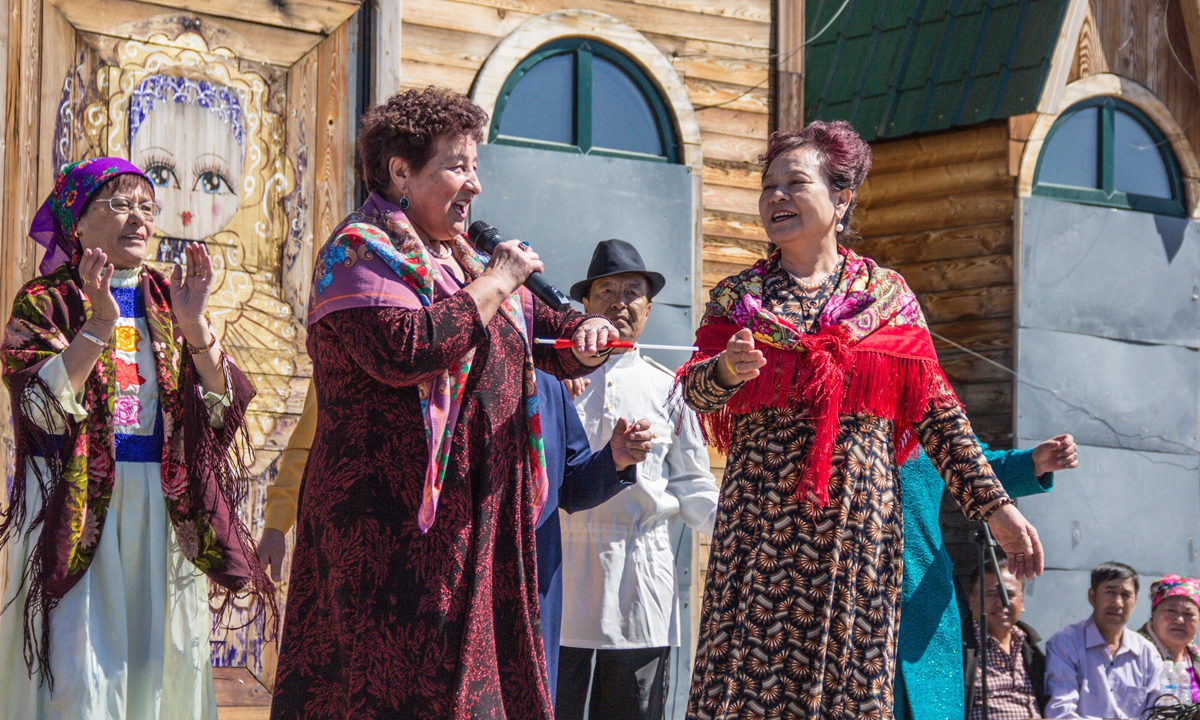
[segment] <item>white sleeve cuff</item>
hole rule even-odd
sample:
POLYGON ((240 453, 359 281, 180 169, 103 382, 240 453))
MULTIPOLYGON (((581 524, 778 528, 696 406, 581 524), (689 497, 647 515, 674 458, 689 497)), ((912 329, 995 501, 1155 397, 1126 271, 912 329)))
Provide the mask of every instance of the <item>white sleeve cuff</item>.
MULTIPOLYGON (((38 376, 46 385, 62 409, 76 421, 86 419, 87 411, 81 404, 82 388, 78 395, 72 392, 69 379, 62 356, 58 354, 46 362, 38 372, 38 376)), ((52 434, 63 434, 66 430, 59 418, 47 415, 44 407, 45 403, 33 403, 27 406, 30 417, 43 431, 52 434)), ((44 393, 42 388, 35 386, 32 391, 40 395, 44 393)))

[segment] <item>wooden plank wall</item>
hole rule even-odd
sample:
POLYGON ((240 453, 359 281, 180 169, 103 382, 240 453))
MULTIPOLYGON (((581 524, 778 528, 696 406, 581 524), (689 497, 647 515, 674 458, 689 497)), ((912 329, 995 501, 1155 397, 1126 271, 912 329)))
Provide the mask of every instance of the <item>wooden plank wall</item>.
MULTIPOLYGON (((951 132, 874 144, 874 166, 861 190, 858 226, 863 238, 852 245, 856 250, 901 273, 918 296, 932 331, 1011 369, 1013 365, 1014 240, 1015 172, 1010 172, 1010 124, 1002 122, 951 132)), ((935 337, 939 358, 981 439, 999 449, 1012 446, 1014 381, 1010 374, 935 337)), ((972 571, 976 546, 968 541, 972 527, 950 499, 944 496, 940 515, 944 538, 958 577, 972 571)))
MULTIPOLYGON (((918 295, 932 331, 1010 368, 1013 361, 1013 222, 1015 182, 1009 171, 1009 131, 1005 122, 960 131, 874 144, 874 166, 861 190, 857 224, 863 237, 852 246, 881 264, 899 271, 918 295)), ((1007 448, 1012 442, 1013 381, 1007 373, 934 337, 940 359, 980 438, 994 445, 1007 448)))
POLYGON ((441 85, 467 94, 480 67, 497 43, 530 17, 561 9, 582 8, 613 15, 642 33, 666 55, 686 85, 701 130, 704 161, 703 216, 704 249, 703 283, 706 292, 720 278, 750 265, 764 252, 766 239, 757 215, 758 174, 755 159, 765 148, 768 129, 768 58, 770 42, 770 0, 487 0, 416 0, 404 3, 402 61, 402 87, 441 85))
POLYGON ((1200 148, 1200 123, 1193 121, 1200 113, 1200 86, 1191 67, 1192 53, 1179 0, 1090 0, 1090 9, 1095 21, 1095 31, 1108 71, 1134 80, 1143 85, 1160 98, 1183 128, 1193 149, 1200 148))

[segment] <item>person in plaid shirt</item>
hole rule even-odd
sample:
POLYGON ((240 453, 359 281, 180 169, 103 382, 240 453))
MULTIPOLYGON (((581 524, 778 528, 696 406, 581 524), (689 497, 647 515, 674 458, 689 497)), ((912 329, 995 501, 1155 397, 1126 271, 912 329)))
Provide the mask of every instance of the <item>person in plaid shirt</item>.
MULTIPOLYGON (((1047 700, 1044 689, 1046 657, 1036 645, 1041 639, 1033 628, 1021 622, 1024 582, 1016 578, 1008 569, 1007 559, 1002 556, 998 559, 999 573, 989 564, 984 581, 987 587, 986 610, 988 615, 987 672, 989 707, 989 720, 1022 720, 1041 717, 1047 700), (1007 609, 1002 604, 998 587, 1002 581, 1009 595, 1010 604, 1007 609)), ((979 616, 980 612, 979 581, 977 575, 966 598, 971 611, 969 621, 963 631, 966 699, 966 720, 980 720, 982 716, 982 682, 978 667, 979 616)))

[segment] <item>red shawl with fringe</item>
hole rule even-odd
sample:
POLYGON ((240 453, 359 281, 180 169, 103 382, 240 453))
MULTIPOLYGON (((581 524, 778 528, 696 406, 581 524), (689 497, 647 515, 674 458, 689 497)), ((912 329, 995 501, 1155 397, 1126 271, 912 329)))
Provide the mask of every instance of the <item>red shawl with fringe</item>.
POLYGON ((713 290, 697 335, 698 352, 678 371, 680 380, 697 364, 722 353, 730 337, 745 327, 751 330, 767 361, 759 376, 743 384, 720 411, 698 414, 706 440, 724 453, 728 453, 735 417, 763 409, 803 406, 816 432, 796 497, 800 498, 811 492, 822 507, 829 502, 828 486, 840 415, 868 414, 894 422, 896 464, 903 464, 918 445, 913 428, 932 404, 942 407, 959 403, 938 362, 933 343, 917 300, 900 275, 839 246, 845 264, 838 283, 821 312, 815 334, 804 333, 762 303, 763 279, 779 269, 779 251, 747 270, 720 282, 713 290))
MULTIPOLYGON (((20 535, 42 529, 24 569, 22 581, 30 584, 25 606, 25 659, 32 672, 36 662, 53 690, 49 661, 50 613, 86 572, 98 546, 116 479, 113 410, 116 376, 112 351, 103 351, 82 390, 87 416, 78 422, 65 412, 37 373, 45 363, 68 347, 90 314, 90 304, 78 285, 77 260, 25 285, 17 295, 0 350, 4 381, 10 390, 17 445, 10 508, 0 512, 0 548, 20 535), (35 473, 41 506, 27 526, 26 468, 35 473), (36 408, 43 417, 56 417, 66 429, 65 435, 48 435, 32 421, 36 408), (34 454, 45 459, 45 471, 28 461, 34 454), (40 619, 41 631, 35 644, 35 626, 40 619)), ((248 475, 242 463, 245 451, 245 409, 255 393, 250 383, 227 357, 224 364, 231 397, 221 430, 212 428, 195 368, 184 348, 182 334, 172 312, 167 281, 155 270, 143 265, 141 276, 142 299, 154 354, 163 428, 161 480, 167 511, 184 555, 213 581, 211 594, 224 597, 222 612, 232 609, 235 592, 254 596, 259 613, 270 609, 274 619, 274 588, 258 560, 253 539, 236 512, 248 489, 248 475)))

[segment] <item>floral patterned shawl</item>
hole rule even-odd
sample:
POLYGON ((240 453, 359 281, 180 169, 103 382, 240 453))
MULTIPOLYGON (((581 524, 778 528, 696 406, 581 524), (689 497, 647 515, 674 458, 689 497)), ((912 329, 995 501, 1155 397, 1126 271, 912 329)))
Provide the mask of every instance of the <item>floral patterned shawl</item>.
MULTIPOLYGON (((15 467, 10 507, 0 514, 0 547, 20 534, 25 525, 28 505, 26 471, 34 472, 42 503, 25 532, 42 527, 21 579, 30 585, 24 610, 26 659, 31 671, 36 661, 53 688, 48 659, 51 610, 86 572, 98 548, 116 479, 114 435, 115 368, 112 351, 103 351, 82 389, 82 405, 89 413, 79 422, 65 412, 38 374, 42 366, 69 346, 91 313, 90 304, 80 287, 77 271, 79 247, 74 227, 86 199, 116 173, 103 173, 105 163, 85 161, 65 168, 43 210, 52 206, 62 237, 76 244, 60 250, 73 260, 26 284, 18 294, 0 346, 3 380, 10 390, 16 437, 15 467), (47 435, 31 418, 57 418, 67 430, 63 435, 47 435), (42 622, 39 646, 33 647, 37 618, 42 622), (30 458, 44 458, 44 470, 30 458)), ((235 512, 248 490, 239 453, 229 451, 244 424, 244 412, 255 390, 227 357, 224 364, 232 399, 221 430, 212 429, 195 366, 182 356, 184 341, 172 312, 167 281, 157 272, 143 265, 140 282, 159 386, 163 431, 161 482, 169 518, 183 554, 214 581, 213 594, 225 594, 224 608, 231 608, 233 594, 244 590, 259 600, 259 612, 274 604, 274 588, 259 563, 250 534, 235 512)))
POLYGON ((917 446, 912 427, 932 404, 946 405, 959 403, 939 366, 936 353, 916 297, 897 273, 887 270, 845 248, 838 247, 845 264, 838 283, 820 315, 816 334, 807 334, 762 304, 763 279, 778 269, 780 251, 739 274, 722 280, 713 290, 696 338, 699 351, 678 371, 681 379, 694 364, 723 352, 730 337, 743 328, 749 328, 768 362, 758 377, 746 382, 719 412, 699 415, 706 439, 723 452, 728 452, 734 417, 764 408, 785 408, 804 403, 815 426, 815 437, 802 481, 797 486, 798 498, 813 492, 820 504, 828 503, 828 482, 840 414, 870 414, 895 422, 896 464, 902 464, 917 446))
MULTIPOLYGON (((307 324, 311 325, 332 311, 355 307, 392 307, 418 309, 431 306, 439 293, 446 297, 459 290, 449 278, 445 278, 399 207, 373 192, 363 206, 346 218, 321 249, 316 260, 307 324)), ((473 348, 454 366, 436 378, 418 386, 429 455, 418 522, 421 532, 427 532, 434 521, 451 449, 451 442, 475 352, 473 348)), ((548 482, 532 355, 533 297, 522 287, 504 302, 500 313, 517 328, 527 343, 523 370, 525 409, 529 430, 527 452, 534 478, 534 519, 540 516, 548 495, 548 482)), ((487 258, 478 252, 461 236, 451 245, 455 257, 472 280, 483 272, 487 258)))

